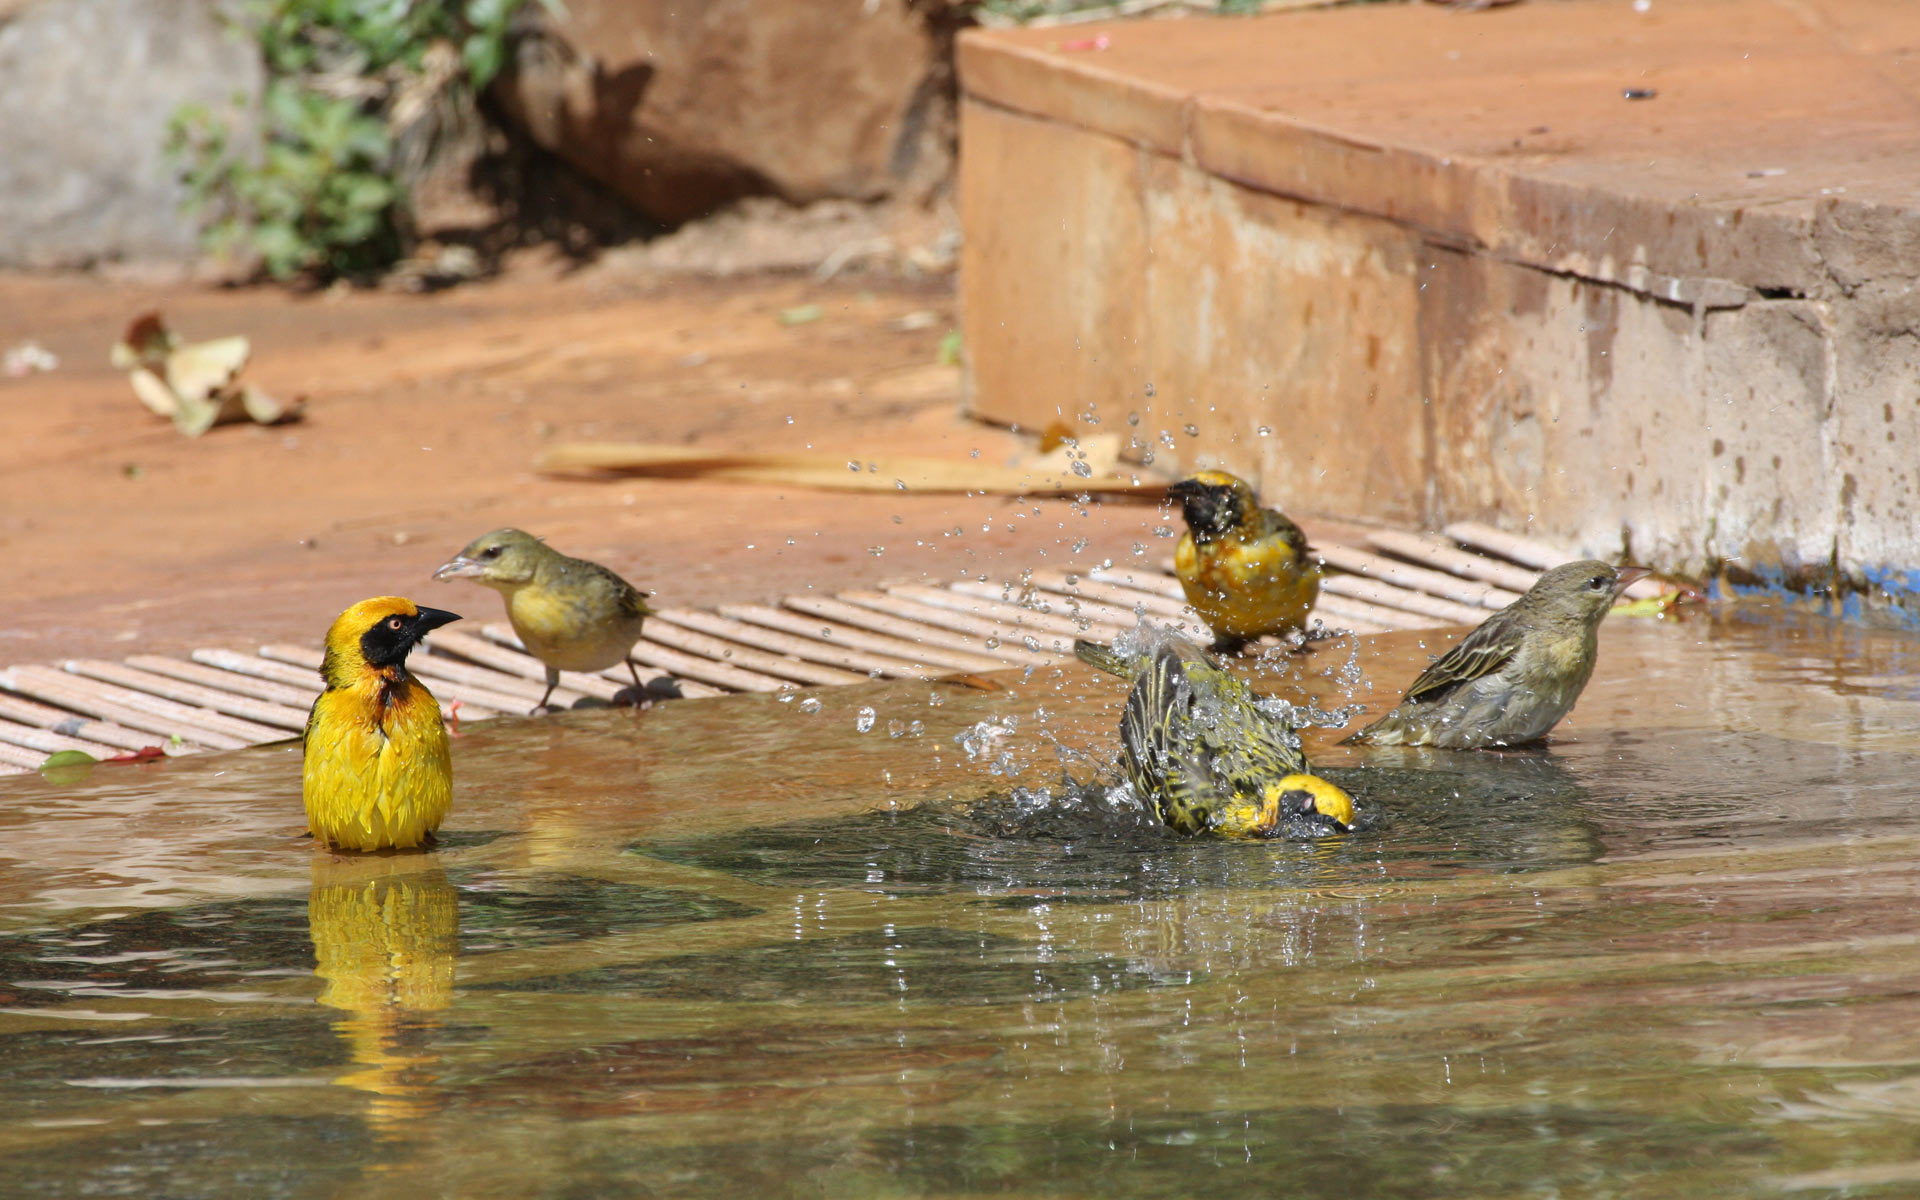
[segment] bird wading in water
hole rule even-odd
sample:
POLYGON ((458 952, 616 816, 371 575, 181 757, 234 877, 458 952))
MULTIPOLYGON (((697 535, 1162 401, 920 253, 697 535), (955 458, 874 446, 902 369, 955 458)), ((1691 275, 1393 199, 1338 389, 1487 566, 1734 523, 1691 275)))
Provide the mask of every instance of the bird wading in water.
POLYGON ((1175 569, 1187 599, 1215 634, 1215 649, 1226 649, 1267 634, 1285 636, 1302 631, 1320 590, 1321 570, 1300 527, 1278 511, 1261 507, 1249 484, 1228 472, 1208 470, 1169 486, 1168 494, 1179 501, 1188 530, 1176 548, 1175 569))
POLYGON ((1449 749, 1477 749, 1520 745, 1539 740, 1570 711, 1590 677, 1597 658, 1597 627, 1623 591, 1648 572, 1638 567, 1615 568, 1603 562, 1588 560, 1560 565, 1544 573, 1524 596, 1490 617, 1422 672, 1393 711, 1345 740, 1380 745, 1432 746, 1449 749))
POLYGON ((449 741, 437 699, 406 670, 406 656, 427 632, 460 618, 454 613, 419 606, 400 596, 364 600, 341 613, 328 631, 321 673, 326 687, 314 703, 303 736, 303 799, 311 833, 321 845, 337 849, 368 851, 414 848, 430 842, 451 806, 452 777, 449 741))
POLYGON ((1124 771, 1134 790, 1165 824, 1183 834, 1211 833, 1229 837, 1311 837, 1346 831, 1356 819, 1352 797, 1335 785, 1312 774, 1290 728, 1258 707, 1249 686, 1217 665, 1197 645, 1158 629, 1148 650, 1130 660, 1110 647, 1076 640, 1074 653, 1091 666, 1131 681, 1121 726, 1124 771))
POLYGON ((478 538, 433 573, 436 580, 469 579, 502 593, 510 624, 527 651, 546 667, 546 691, 534 712, 544 709, 564 671, 597 672, 625 661, 633 678, 636 704, 644 689, 629 655, 651 610, 646 602, 649 594, 638 590, 613 571, 594 562, 566 556, 525 531, 506 527, 478 538))

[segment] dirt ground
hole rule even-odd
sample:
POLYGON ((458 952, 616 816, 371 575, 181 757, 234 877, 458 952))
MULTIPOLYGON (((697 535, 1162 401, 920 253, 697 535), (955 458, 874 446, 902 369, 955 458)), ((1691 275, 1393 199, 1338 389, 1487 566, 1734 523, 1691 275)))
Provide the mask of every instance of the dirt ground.
POLYGON ((0 621, 0 664, 317 638, 342 606, 369 595, 397 593, 492 621, 501 602, 467 585, 430 583, 430 570, 478 533, 512 523, 543 535, 563 550, 605 562, 670 605, 768 599, 808 588, 835 591, 884 579, 1004 576, 1022 566, 1128 557, 1136 544, 1163 555, 1166 515, 1154 505, 1118 500, 1079 511, 1066 501, 907 494, 857 495, 702 482, 545 478, 530 469, 542 443, 570 439, 643 440, 750 449, 813 447, 852 459, 881 450, 1012 461, 1032 442, 960 416, 958 370, 936 364, 939 342, 957 323, 951 280, 648 281, 595 267, 570 273, 532 263, 495 280, 433 295, 162 287, 83 277, 0 276, 0 351, 30 339, 59 357, 55 371, 0 381, 0 550, 7 564, 7 613, 0 621), (244 333, 254 342, 247 378, 280 397, 307 396, 306 419, 283 427, 225 426, 191 441, 142 408, 107 352, 131 317, 155 308, 188 340, 244 333), (819 304, 819 319, 788 325, 781 312, 819 304))

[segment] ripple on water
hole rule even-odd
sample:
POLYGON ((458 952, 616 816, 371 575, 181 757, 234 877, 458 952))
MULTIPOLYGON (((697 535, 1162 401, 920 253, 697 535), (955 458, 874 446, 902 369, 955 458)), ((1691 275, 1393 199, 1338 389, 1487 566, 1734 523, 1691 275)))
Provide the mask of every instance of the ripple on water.
POLYGON ((618 994, 680 1000, 793 1003, 862 1004, 929 1001, 962 1006, 1066 999, 1193 982, 1193 971, 1162 972, 1124 959, 1092 955, 1057 955, 1017 938, 931 927, 905 926, 715 952, 694 953, 479 986, 476 990, 618 994))

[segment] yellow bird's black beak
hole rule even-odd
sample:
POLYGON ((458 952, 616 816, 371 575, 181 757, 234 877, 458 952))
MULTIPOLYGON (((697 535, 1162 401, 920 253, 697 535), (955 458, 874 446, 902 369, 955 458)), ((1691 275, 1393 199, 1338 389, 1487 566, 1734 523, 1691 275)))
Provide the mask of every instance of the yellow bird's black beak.
POLYGON ((419 607, 416 617, 412 619, 410 631, 413 641, 417 641, 433 630, 461 619, 460 615, 449 611, 426 607, 419 607))

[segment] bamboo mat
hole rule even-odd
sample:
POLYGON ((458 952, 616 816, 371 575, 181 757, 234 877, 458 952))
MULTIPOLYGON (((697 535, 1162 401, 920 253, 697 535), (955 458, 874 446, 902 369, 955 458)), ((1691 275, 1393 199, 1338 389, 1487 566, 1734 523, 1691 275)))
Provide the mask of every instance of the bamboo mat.
MULTIPOLYGON (((714 609, 666 608, 650 619, 632 653, 650 696, 693 697, 852 683, 872 678, 917 678, 1047 664, 1069 657, 1076 636, 1108 640, 1141 619, 1194 622, 1169 563, 1078 569, 1035 569, 1014 582, 903 583, 833 595, 792 595, 778 604, 723 604, 714 609)), ((318 688, 319 646, 274 643, 249 652, 201 648, 184 659, 144 653, 116 661, 86 659, 0 669, 0 775, 32 771, 55 751, 74 749, 105 758, 156 745, 174 755, 222 750, 298 737, 318 688)), ((1571 558, 1554 547, 1464 522, 1437 535, 1350 527, 1342 537, 1314 539, 1328 570, 1314 617, 1330 629, 1364 634, 1477 623, 1527 589, 1542 569, 1571 558)), ((544 691, 544 667, 523 650, 508 625, 437 630, 409 664, 440 700, 448 717, 471 722, 529 712, 544 691)), ((624 665, 599 674, 565 673, 552 703, 568 708, 585 699, 607 702, 632 684, 624 665)), ((1657 595, 1660 585, 1644 580, 1629 595, 1657 595)))

